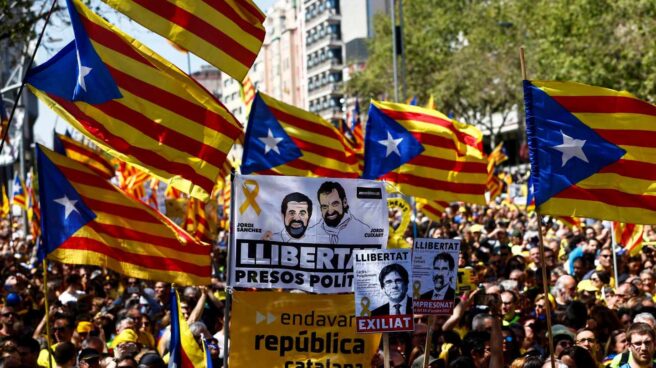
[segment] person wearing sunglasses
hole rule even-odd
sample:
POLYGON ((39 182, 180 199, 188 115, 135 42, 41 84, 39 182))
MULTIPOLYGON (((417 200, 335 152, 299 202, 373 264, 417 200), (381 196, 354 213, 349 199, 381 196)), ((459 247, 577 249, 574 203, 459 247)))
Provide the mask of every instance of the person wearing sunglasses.
POLYGON ((11 336, 16 334, 14 327, 16 320, 16 315, 13 307, 7 306, 3 306, 0 310, 0 326, 1 324, 0 333, 0 337, 11 336))
POLYGON ((74 330, 71 319, 64 315, 60 314, 61 315, 56 316, 55 320, 53 324, 52 330, 54 337, 56 343, 67 342, 71 342, 73 335, 74 330))

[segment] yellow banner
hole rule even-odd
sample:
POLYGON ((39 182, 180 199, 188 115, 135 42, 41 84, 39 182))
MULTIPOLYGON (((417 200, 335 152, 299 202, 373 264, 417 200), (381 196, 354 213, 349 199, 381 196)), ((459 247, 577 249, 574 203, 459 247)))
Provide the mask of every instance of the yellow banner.
POLYGON ((231 344, 229 356, 229 365, 235 367, 275 367, 294 368, 311 367, 315 368, 360 367, 369 367, 372 358, 379 346, 380 334, 356 334, 356 327, 354 299, 353 294, 329 295, 298 294, 275 292, 246 292, 234 291, 231 325, 231 344))

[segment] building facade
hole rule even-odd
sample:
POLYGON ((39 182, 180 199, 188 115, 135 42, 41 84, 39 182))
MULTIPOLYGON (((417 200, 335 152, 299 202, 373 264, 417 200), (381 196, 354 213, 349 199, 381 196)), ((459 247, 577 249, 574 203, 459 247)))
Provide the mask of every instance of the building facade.
POLYGON ((389 0, 304 0, 302 7, 303 16, 301 21, 304 51, 305 76, 307 96, 306 108, 328 120, 334 121, 345 117, 347 98, 343 95, 344 85, 350 71, 361 69, 367 59, 366 39, 373 36, 373 21, 376 14, 387 11, 389 0))

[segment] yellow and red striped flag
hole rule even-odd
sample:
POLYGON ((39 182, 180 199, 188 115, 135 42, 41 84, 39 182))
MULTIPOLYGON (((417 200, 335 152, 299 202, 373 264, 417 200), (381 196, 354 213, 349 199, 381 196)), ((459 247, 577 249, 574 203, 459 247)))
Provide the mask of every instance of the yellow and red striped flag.
POLYGON ((246 107, 246 111, 249 111, 252 103, 255 97, 256 91, 255 87, 248 75, 244 80, 240 89, 240 94, 243 102, 246 107))
POLYGON ((524 89, 526 109, 527 134, 531 163, 531 183, 534 187, 536 205, 542 214, 586 217, 631 223, 656 224, 656 153, 653 142, 656 137, 656 106, 641 100, 627 92, 614 90, 571 82, 541 81, 524 81, 524 89))
POLYGON ((488 172, 493 171, 495 167, 504 162, 508 160, 508 157, 506 153, 502 142, 496 146, 488 156, 488 172))
POLYGON ((32 91, 51 108, 99 146, 121 160, 142 168, 189 194, 203 200, 208 198, 234 141, 243 134, 241 125, 214 96, 186 74, 146 47, 111 25, 88 9, 77 0, 67 0, 76 39, 47 62, 29 71, 26 79, 32 91))
POLYGON ((365 165, 363 178, 388 180, 396 183, 405 194, 428 199, 437 198, 443 201, 463 201, 468 203, 485 204, 486 183, 488 178, 486 161, 482 152, 482 133, 475 127, 452 120, 440 112, 415 106, 387 102, 371 101, 365 139, 365 165))
POLYGON ((35 187, 35 182, 34 173, 30 170, 27 175, 26 183, 25 187, 27 194, 28 201, 27 204, 27 218, 30 225, 31 233, 34 237, 34 238, 39 237, 41 233, 40 229, 41 217, 40 207, 37 198, 35 187))
POLYGON ((10 214, 10 208, 9 197, 8 199, 6 188, 4 184, 2 186, 2 205, 0 208, 0 212, 3 218, 8 218, 9 214, 10 214))
POLYGON ((624 247, 631 257, 639 254, 643 245, 644 225, 629 224, 613 221, 612 225, 616 243, 623 247, 624 247))
POLYGON ((418 201, 418 206, 421 212, 425 214, 428 218, 435 222, 441 221, 443 215, 447 207, 449 207, 449 203, 444 201, 418 201))
POLYGON ((147 181, 151 179, 150 175, 134 166, 121 161, 118 166, 119 188, 134 198, 141 200, 145 197, 146 193, 144 185, 147 181))
POLYGON ((55 133, 53 143, 55 151, 83 164, 87 166, 99 175, 107 179, 111 179, 115 174, 115 170, 109 159, 104 157, 103 153, 97 151, 65 135, 55 133))
POLYGON ((149 187, 150 193, 148 197, 148 204, 154 208, 157 209, 159 208, 158 191, 159 193, 159 180, 156 179, 151 177, 149 184, 149 187))
POLYGON ((334 126, 317 115, 284 103, 258 91, 252 106, 246 133, 241 170, 242 174, 254 173, 272 175, 335 177, 359 178, 358 160, 352 147, 334 126))
POLYGON ((265 16, 252 0, 176 0, 162 1, 140 0, 103 0, 109 5, 156 33, 166 38, 210 63, 239 81, 243 80, 255 60, 264 40, 265 32, 263 24, 265 16))
POLYGON ((108 268, 131 277, 169 282, 185 285, 207 285, 211 276, 210 247, 200 243, 160 213, 142 202, 134 200, 82 164, 40 146, 37 151, 41 210, 42 214, 42 245, 39 249, 39 259, 45 257, 65 263, 94 265, 108 268))
POLYGON ((557 220, 561 221, 564 225, 571 229, 575 227, 580 229, 582 225, 582 223, 579 218, 568 216, 554 216, 557 220))
POLYGON ((186 215, 184 222, 184 228, 188 233, 193 235, 198 239, 204 242, 211 242, 211 232, 205 210, 205 204, 202 202, 194 198, 189 198, 186 215))
POLYGON ((486 183, 486 190, 489 194, 489 201, 492 202, 499 196, 503 193, 503 182, 499 176, 493 174, 489 174, 488 179, 486 183))

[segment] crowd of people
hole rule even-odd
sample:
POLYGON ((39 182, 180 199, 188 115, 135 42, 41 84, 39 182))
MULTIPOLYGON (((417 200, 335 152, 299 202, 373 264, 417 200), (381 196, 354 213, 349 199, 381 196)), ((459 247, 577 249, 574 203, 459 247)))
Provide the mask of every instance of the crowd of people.
MULTIPOLYGON (((421 367, 426 359, 431 367, 551 367, 547 320, 549 310, 556 367, 656 367, 652 361, 656 346, 656 309, 654 305, 656 253, 649 241, 656 240, 656 232, 649 226, 644 227, 646 242, 639 254, 631 255, 621 247, 612 247, 610 223, 585 218, 580 226, 569 227, 555 218, 543 218, 544 260, 550 293, 543 292, 537 216, 500 200, 487 206, 453 204, 447 208, 438 222, 418 213, 406 232, 406 241, 411 244, 414 236, 461 239, 461 249, 458 268, 472 270, 471 290, 456 296, 457 304, 451 316, 416 315, 414 332, 390 334, 390 367, 421 367), (429 356, 425 358, 426 339, 431 336, 429 356), (613 249, 617 250, 617 280, 613 260, 613 249)), ((11 222, 5 219, 0 224, 0 250, 2 293, 0 313, 0 367, 49 367, 48 359, 53 367, 165 367, 168 356, 170 284, 129 278, 99 267, 70 265, 49 262, 46 270, 35 264, 33 238, 24 234, 20 217, 11 222), (44 316, 46 296, 49 303, 49 322, 44 316), (49 330, 52 348, 49 352, 46 335, 49 330), (47 278, 46 289, 43 284, 45 271, 47 278)), ((207 339, 214 367, 222 367, 224 342, 223 325, 225 290, 226 233, 221 233, 213 252, 215 273, 209 286, 179 288, 182 313, 197 340, 207 339)), ((382 350, 371 359, 371 367, 384 367, 384 357, 382 350)), ((391 210, 390 224, 395 227, 400 220, 399 213, 391 210)))
MULTIPOLYGON (((621 246, 612 247, 611 223, 584 218, 579 226, 569 227, 557 218, 543 217, 541 226, 544 244, 544 262, 549 293, 544 294, 541 252, 539 247, 538 218, 535 213, 528 213, 514 203, 499 200, 488 206, 453 204, 444 212, 440 221, 433 221, 419 213, 415 224, 406 230, 406 240, 411 243, 415 233, 425 237, 462 239, 458 268, 471 270, 473 288, 458 297, 453 315, 432 317, 416 315, 414 333, 395 333, 390 337, 391 367, 423 367, 427 335, 432 337, 428 360, 431 367, 551 367, 547 315, 551 320, 555 367, 656 367, 652 360, 656 347, 656 309, 654 305, 656 290, 653 267, 656 254, 651 242, 656 240, 656 235, 650 226, 645 226, 644 233, 645 242, 640 252, 632 255, 621 246), (613 249, 616 249, 617 277, 614 268, 613 249)), ((383 367, 382 351, 372 359, 372 366, 383 367)), ((400 223, 399 214, 391 213, 391 223, 400 223)))

